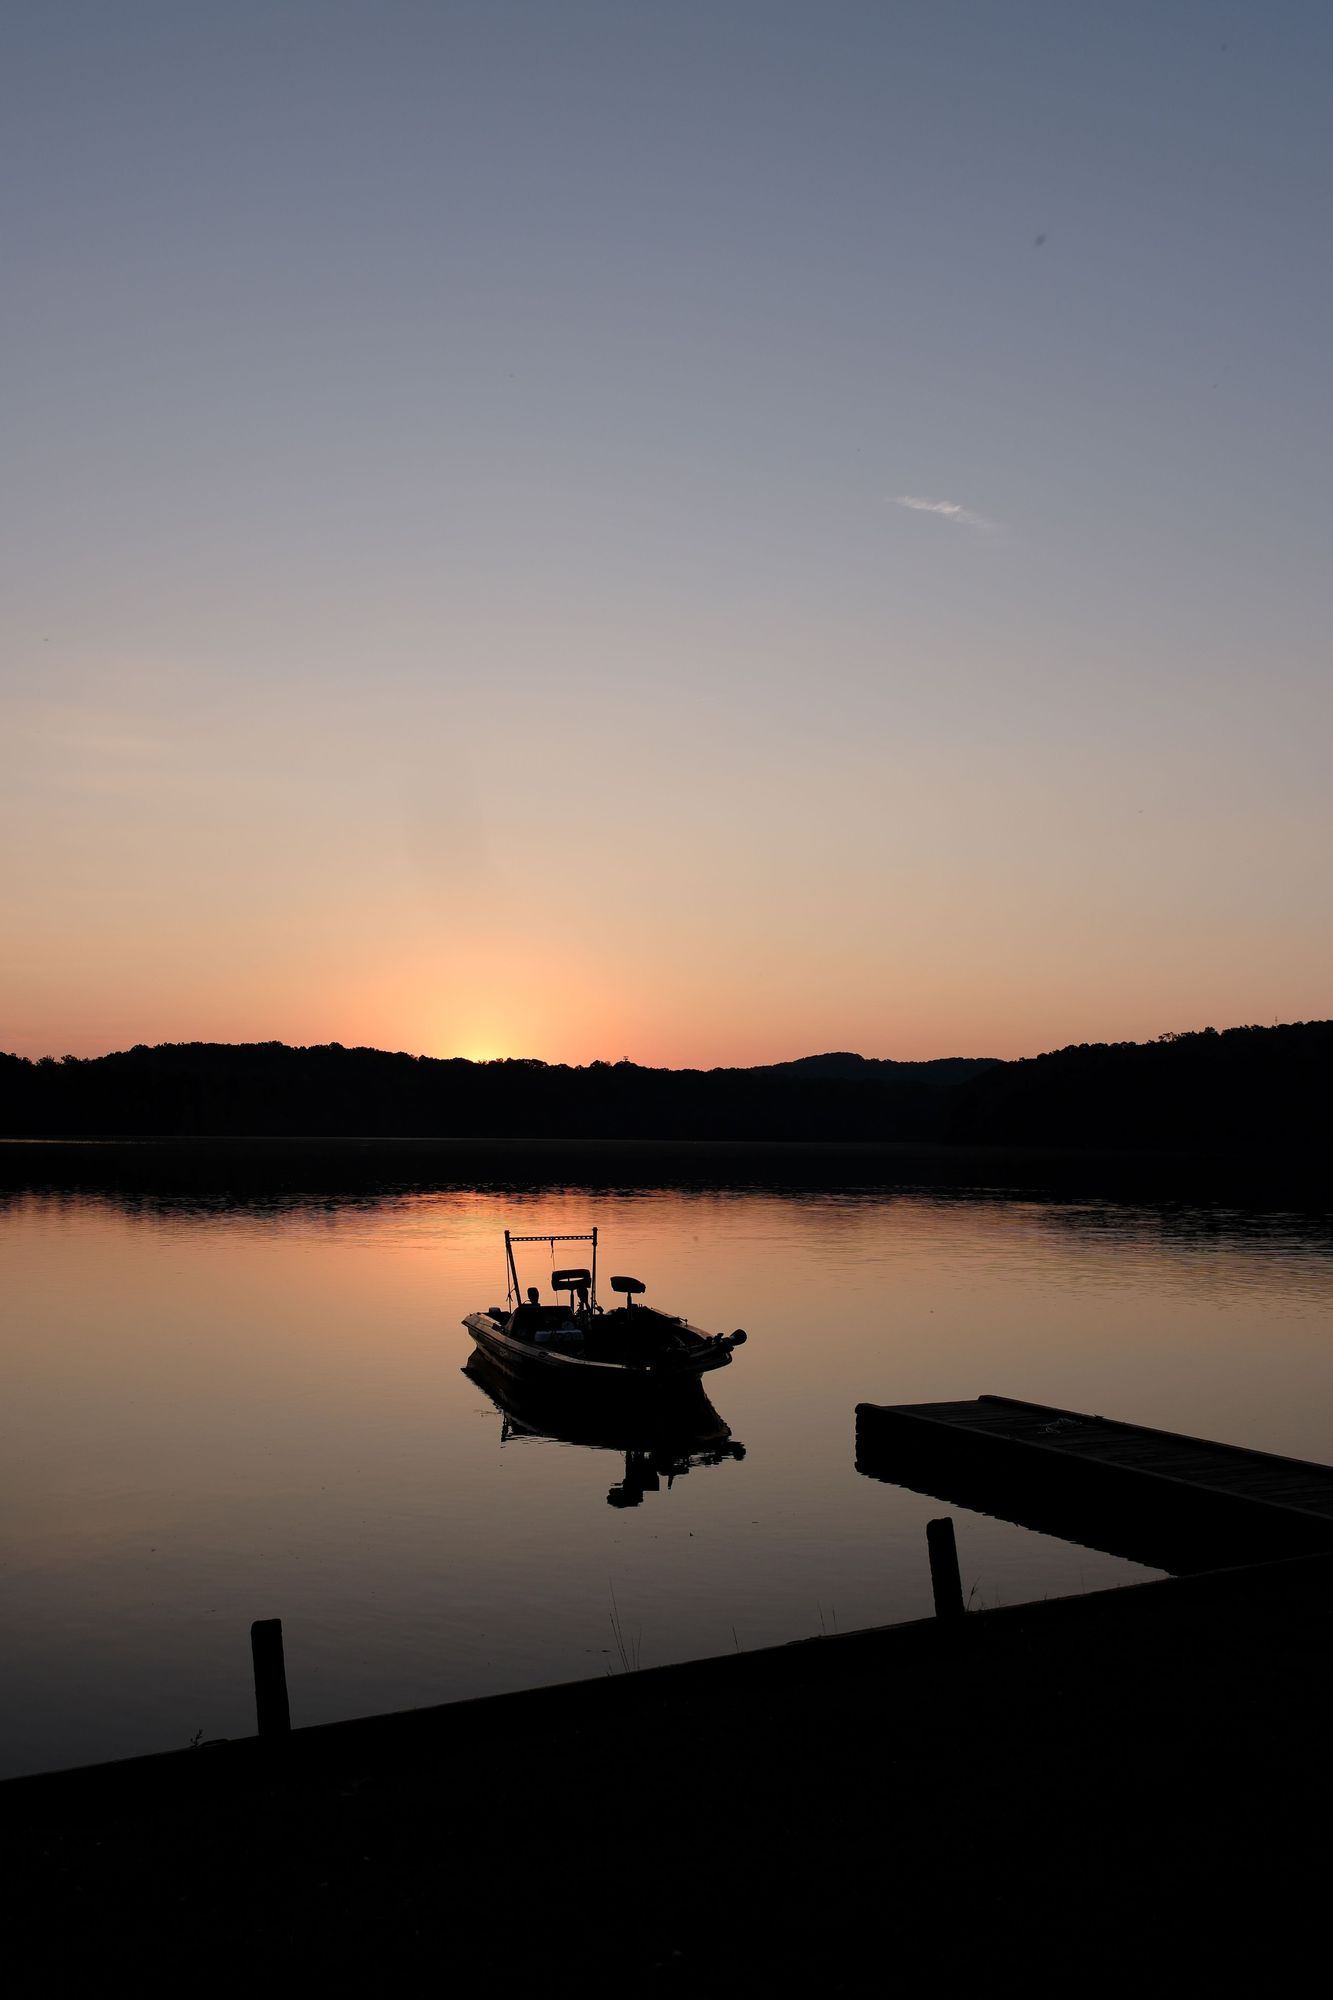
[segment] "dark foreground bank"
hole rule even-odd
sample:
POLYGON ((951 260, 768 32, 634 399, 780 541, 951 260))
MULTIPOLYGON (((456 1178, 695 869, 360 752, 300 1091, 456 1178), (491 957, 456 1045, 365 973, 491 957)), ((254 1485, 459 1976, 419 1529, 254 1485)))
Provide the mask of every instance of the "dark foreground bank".
POLYGON ((255 1740, 0 1786, 0 1859, 7 1891, 7 1958, 22 1991, 327 1988, 389 1993, 437 1985, 568 1993, 926 1990, 1090 1990, 1255 1978, 1274 1991, 1293 1983, 1305 1947, 1323 1948, 1329 1766, 1327 1691, 1333 1623, 1333 1557, 1318 1557, 801 1645, 294 1734, 275 1757, 255 1740))

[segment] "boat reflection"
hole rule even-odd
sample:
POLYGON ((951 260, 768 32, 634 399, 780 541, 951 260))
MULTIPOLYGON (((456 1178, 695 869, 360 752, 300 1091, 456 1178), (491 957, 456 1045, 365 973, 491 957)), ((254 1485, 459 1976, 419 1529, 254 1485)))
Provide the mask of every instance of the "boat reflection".
POLYGON ((497 1367, 478 1349, 461 1371, 483 1391, 502 1415, 501 1444, 524 1438, 545 1439, 623 1455, 624 1476, 609 1487, 607 1503, 619 1509, 641 1505, 646 1494, 668 1488, 691 1469, 745 1458, 745 1447, 735 1440, 696 1379, 651 1403, 607 1400, 592 1404, 566 1396, 558 1396, 497 1367))

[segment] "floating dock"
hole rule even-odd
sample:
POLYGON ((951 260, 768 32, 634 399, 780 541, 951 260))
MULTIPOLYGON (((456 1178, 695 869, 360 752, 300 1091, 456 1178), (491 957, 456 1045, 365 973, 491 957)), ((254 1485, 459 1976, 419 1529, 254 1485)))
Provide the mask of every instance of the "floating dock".
POLYGON ((1333 1467, 996 1395, 970 1401, 889 1406, 861 1403, 856 1410, 857 1470, 869 1476, 1177 1574, 1333 1549, 1333 1467))

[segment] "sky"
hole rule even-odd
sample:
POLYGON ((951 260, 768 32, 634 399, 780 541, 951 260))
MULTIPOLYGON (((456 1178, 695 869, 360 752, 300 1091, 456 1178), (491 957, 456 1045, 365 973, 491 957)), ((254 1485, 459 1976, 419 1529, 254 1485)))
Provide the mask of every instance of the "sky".
POLYGON ((1072 1042, 1333 1014, 1330 364, 1333 347, 1333 10, 1321 4, 628 0, 12 0, 0 12, 0 1049, 76 1055, 166 1039, 344 1041, 436 1054, 721 1065, 848 1047, 873 1056, 1023 1055, 1072 1042))

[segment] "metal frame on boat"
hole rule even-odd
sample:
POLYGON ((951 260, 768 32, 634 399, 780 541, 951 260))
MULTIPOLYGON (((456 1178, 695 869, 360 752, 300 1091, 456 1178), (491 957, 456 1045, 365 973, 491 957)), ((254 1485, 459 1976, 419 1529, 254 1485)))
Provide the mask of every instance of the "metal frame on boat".
MULTIPOLYGON (((579 1234, 538 1234, 516 1235, 506 1228, 504 1236, 507 1270, 507 1298, 511 1308, 520 1302, 522 1295, 513 1248, 515 1243, 548 1242, 554 1258, 554 1245, 558 1242, 591 1242, 591 1265, 586 1275, 589 1288, 589 1302, 592 1310, 596 1310, 596 1294, 598 1231, 595 1225, 590 1232, 579 1234)), ((552 1289, 567 1289, 555 1283, 558 1277, 573 1277, 578 1275, 573 1270, 552 1273, 552 1289)))

